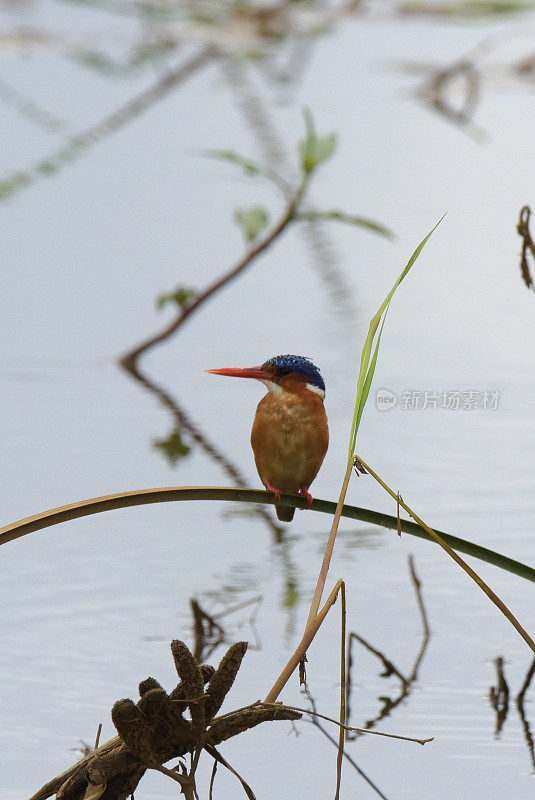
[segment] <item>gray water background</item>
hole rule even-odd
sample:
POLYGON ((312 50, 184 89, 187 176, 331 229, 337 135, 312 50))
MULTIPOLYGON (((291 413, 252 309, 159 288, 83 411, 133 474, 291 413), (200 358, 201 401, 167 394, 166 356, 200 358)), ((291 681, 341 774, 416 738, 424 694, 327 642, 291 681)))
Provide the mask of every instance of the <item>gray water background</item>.
MULTIPOLYGON (((167 390, 206 436, 243 472, 250 486, 259 486, 247 437, 262 387, 205 375, 207 367, 255 364, 278 352, 303 353, 319 364, 326 382, 331 445, 313 492, 335 500, 342 477, 359 355, 369 320, 419 240, 447 210, 448 214, 391 305, 374 385, 393 391, 499 390, 498 410, 377 410, 371 396, 359 437, 359 453, 431 524, 533 564, 534 384, 535 300, 519 279, 516 222, 520 206, 533 201, 535 114, 531 89, 501 76, 485 78, 475 121, 488 134, 482 142, 413 99, 416 80, 390 70, 393 59, 450 64, 490 36, 500 43, 485 60, 489 67, 528 51, 532 16, 459 24, 376 14, 344 21, 313 43, 300 81, 280 89, 244 60, 239 63, 291 164, 302 132, 302 106, 311 107, 320 132, 337 131, 337 155, 319 171, 311 191, 315 203, 377 218, 398 234, 394 243, 335 223, 324 230, 342 290, 311 255, 310 230, 295 228, 169 341, 142 360, 143 370, 167 390)), ((173 467, 153 442, 167 438, 175 423, 165 408, 117 367, 117 356, 161 325, 169 311, 155 312, 154 297, 180 283, 201 287, 231 265, 244 249, 232 210, 261 202, 277 210, 277 193, 231 167, 198 157, 201 148, 231 149, 261 159, 266 150, 242 113, 242 96, 221 65, 214 62, 68 167, 10 197, 2 206, 1 337, 2 524, 67 502, 127 489, 172 485, 230 485, 228 475, 183 431, 190 453, 173 467)), ((106 739, 115 734, 108 712, 116 698, 135 695, 138 681, 150 673, 170 688, 175 682, 168 646, 171 637, 191 642, 190 596, 217 610, 261 593, 264 602, 255 623, 261 647, 248 653, 226 709, 265 695, 302 633, 328 529, 328 518, 298 512, 282 543, 263 521, 216 502, 142 507, 90 517, 23 538, 2 548, 0 576, 0 799, 25 798, 74 760, 78 740, 92 741, 99 721, 106 739)), ((505 619, 438 548, 417 539, 343 520, 329 582, 342 575, 348 587, 348 624, 408 673, 423 636, 405 560, 413 553, 433 633, 412 694, 378 729, 436 739, 426 747, 367 736, 347 748, 388 798, 526 798, 533 792, 533 764, 514 702, 531 662, 530 652, 505 619), (487 696, 501 655, 512 694, 509 714, 500 737, 487 696)), ((2 79, 68 123, 66 134, 45 131, 3 105, 1 174, 7 175, 55 152, 65 136, 101 119, 156 79, 153 66, 127 79, 99 75, 67 58, 60 48, 42 46, 23 56, 2 48, 2 79)), ((336 751, 313 727, 279 724, 257 729, 222 749, 260 798, 333 795, 336 751)), ((139 22, 80 5, 38 2, 1 8, 2 31, 33 27, 50 31, 135 36, 139 22)), ((323 713, 337 715, 339 614, 337 605, 309 651, 308 679, 323 713)), ((362 725, 380 710, 379 696, 397 694, 398 681, 379 677, 380 664, 363 650, 356 650, 352 722, 362 725)), ((471 561, 530 631, 533 625, 533 585, 486 565, 471 561)), ((353 479, 347 502, 395 514, 395 504, 368 478, 353 479)), ((136 791, 136 799, 176 797, 176 788, 160 775, 152 775, 136 791)), ((349 766, 344 767, 343 797, 376 797, 349 766)), ((245 613, 235 615, 227 639, 254 639, 245 613)), ((236 797, 236 781, 219 771, 217 797, 236 797)), ((285 701, 304 704, 295 679, 284 692, 285 701)), ((535 724, 530 693, 524 706, 529 724, 535 724)))

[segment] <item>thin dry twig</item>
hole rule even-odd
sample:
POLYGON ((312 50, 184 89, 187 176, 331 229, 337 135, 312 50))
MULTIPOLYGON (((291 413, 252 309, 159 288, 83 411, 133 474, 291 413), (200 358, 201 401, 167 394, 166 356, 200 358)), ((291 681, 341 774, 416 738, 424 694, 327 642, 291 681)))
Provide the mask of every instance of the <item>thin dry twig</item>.
POLYGON ((214 761, 211 774, 209 786, 209 800, 213 800, 213 788, 216 774, 217 770, 217 766, 218 762, 215 758, 214 761))
POLYGON ((523 280, 528 289, 535 289, 535 284, 529 266, 527 257, 528 251, 534 259, 535 257, 535 244, 532 238, 529 226, 531 211, 530 207, 527 205, 521 209, 517 226, 517 231, 522 239, 522 245, 520 267, 523 280))
POLYGON ((96 735, 94 747, 93 749, 96 750, 98 749, 102 727, 102 723, 99 723, 96 735))
POLYGON ((195 796, 191 780, 186 776, 184 776, 174 770, 170 770, 162 765, 155 764, 148 767, 163 774, 180 784, 182 792, 187 800, 189 800, 195 796))
MULTIPOLYGON (((337 726, 343 731, 356 732, 364 734, 370 734, 383 737, 411 742, 423 745, 434 740, 434 737, 422 738, 410 737, 398 734, 394 734, 357 727, 344 724, 333 718, 322 714, 316 711, 282 703, 268 703, 265 701, 260 701, 252 706, 274 707, 307 714, 329 722, 337 726)), ((307 696, 311 696, 307 691, 307 696)))
POLYGON ((346 470, 332 523, 330 532, 318 578, 315 591, 311 605, 306 627, 312 624, 317 615, 327 576, 336 538, 338 528, 351 475, 353 464, 349 460, 346 470))
POLYGON ((345 738, 346 710, 346 606, 345 583, 342 581, 341 590, 341 625, 340 680, 340 724, 338 748, 337 760, 335 800, 339 800, 341 785, 341 777, 345 738))
MULTIPOLYGON (((214 768, 217 763, 220 763, 238 779, 242 786, 247 797, 251 800, 256 800, 254 793, 250 787, 243 778, 229 763, 214 746, 207 745, 205 749, 214 759, 214 768)), ((212 773, 215 777, 215 768, 212 773)))
POLYGON ((311 624, 307 625, 302 639, 265 699, 265 703, 274 703, 291 676, 302 660, 306 655, 307 650, 314 638, 328 612, 335 602, 343 582, 339 579, 320 612, 316 615, 311 624))

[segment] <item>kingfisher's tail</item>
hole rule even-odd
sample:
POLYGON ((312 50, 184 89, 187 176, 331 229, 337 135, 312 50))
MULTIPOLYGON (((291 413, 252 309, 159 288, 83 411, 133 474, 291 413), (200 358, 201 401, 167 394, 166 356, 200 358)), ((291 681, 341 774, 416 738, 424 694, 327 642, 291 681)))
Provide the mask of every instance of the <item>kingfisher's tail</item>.
POLYGON ((278 505, 275 506, 277 516, 280 521, 289 522, 293 520, 295 509, 294 507, 278 505))

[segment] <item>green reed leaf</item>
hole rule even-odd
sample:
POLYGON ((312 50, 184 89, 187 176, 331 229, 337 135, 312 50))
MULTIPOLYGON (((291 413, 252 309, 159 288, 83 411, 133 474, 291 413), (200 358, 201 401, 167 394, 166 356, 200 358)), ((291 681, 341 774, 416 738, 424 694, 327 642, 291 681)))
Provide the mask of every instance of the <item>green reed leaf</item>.
POLYGON ((370 322, 367 336, 362 351, 359 372, 357 382, 357 391, 354 412, 351 427, 349 443, 348 460, 352 459, 355 451, 356 437, 364 409, 369 393, 376 366, 380 342, 384 325, 390 304, 396 289, 408 273, 419 256, 423 248, 434 231, 443 218, 439 221, 420 243, 415 250, 387 296, 370 322))

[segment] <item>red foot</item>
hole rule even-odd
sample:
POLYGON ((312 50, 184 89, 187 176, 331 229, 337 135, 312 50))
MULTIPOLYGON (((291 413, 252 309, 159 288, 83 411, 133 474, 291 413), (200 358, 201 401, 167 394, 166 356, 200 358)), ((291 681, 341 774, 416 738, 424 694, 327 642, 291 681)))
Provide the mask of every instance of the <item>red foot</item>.
POLYGON ((312 495, 308 491, 307 487, 302 486, 299 490, 298 494, 305 498, 305 504, 303 508, 307 510, 311 508, 313 500, 312 495))
POLYGON ((275 498, 275 502, 280 502, 281 498, 281 494, 279 490, 272 486, 268 479, 266 483, 266 490, 273 493, 275 498))

